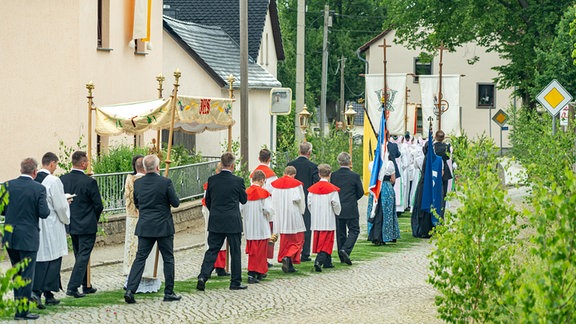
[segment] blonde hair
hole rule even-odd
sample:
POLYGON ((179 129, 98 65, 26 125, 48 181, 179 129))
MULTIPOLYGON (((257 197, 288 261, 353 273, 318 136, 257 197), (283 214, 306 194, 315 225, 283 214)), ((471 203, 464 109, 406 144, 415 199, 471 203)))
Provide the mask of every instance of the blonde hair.
POLYGON ((296 169, 295 167, 291 166, 287 166, 284 171, 284 175, 289 175, 287 176, 295 175, 297 174, 296 169))
POLYGON ((318 173, 320 177, 329 177, 331 173, 331 166, 327 164, 322 164, 318 165, 318 173))

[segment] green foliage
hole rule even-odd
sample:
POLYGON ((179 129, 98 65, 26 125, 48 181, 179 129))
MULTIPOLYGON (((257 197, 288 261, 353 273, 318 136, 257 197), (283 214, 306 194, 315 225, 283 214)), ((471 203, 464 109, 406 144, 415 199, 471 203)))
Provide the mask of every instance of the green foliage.
POLYGON ((526 109, 515 110, 512 108, 510 112, 512 129, 510 135, 510 140, 512 144, 511 152, 513 156, 519 160, 525 168, 531 181, 536 183, 540 182, 547 184, 566 181, 565 176, 564 169, 570 167, 575 162, 574 155, 574 144, 576 140, 576 134, 573 127, 564 132, 559 130, 553 136, 552 131, 552 118, 547 112, 541 113, 526 109))
MULTIPOLYGON (((342 152, 349 152, 349 133, 335 128, 331 126, 329 133, 324 137, 316 136, 307 136, 307 140, 312 144, 313 148, 311 160, 317 164, 324 163, 331 165, 333 171, 337 171, 340 167, 337 161, 337 156, 342 152)), ((363 148, 361 144, 360 145, 353 143, 352 148, 352 160, 353 164, 352 169, 362 177, 363 171, 363 148)))
MULTIPOLYGON (((347 59, 344 71, 345 78, 346 98, 357 98, 363 96, 364 88, 363 78, 357 76, 365 72, 363 63, 359 61, 355 52, 357 48, 382 32, 381 24, 386 18, 386 11, 379 0, 334 1, 307 0, 306 4, 305 67, 305 101, 308 107, 316 107, 321 96, 320 92, 322 61, 322 49, 324 22, 324 5, 329 4, 333 19, 333 26, 329 28, 327 98, 328 103, 334 103, 340 98, 340 62, 342 55, 347 59)), ((278 62, 278 80, 285 86, 295 89, 296 63, 296 56, 297 0, 279 0, 278 6, 285 60, 278 62)))
POLYGON ((294 143, 296 142, 295 133, 295 103, 293 102, 292 106, 291 113, 287 115, 281 115, 277 116, 276 123, 276 130, 277 134, 276 145, 276 152, 288 152, 294 149, 294 143))
MULTIPOLYGON (((563 67, 570 58, 569 47, 574 44, 573 39, 565 43, 567 26, 563 25, 558 31, 559 23, 563 18, 562 13, 573 10, 574 0, 512 1, 473 0, 452 1, 436 0, 381 0, 382 5, 388 9, 390 19, 384 20, 384 29, 392 28, 396 30, 396 39, 414 48, 419 47, 431 53, 436 53, 440 43, 451 49, 463 44, 473 41, 491 51, 499 53, 501 57, 509 62, 494 68, 500 73, 496 80, 500 88, 509 88, 516 87, 516 95, 520 96, 528 107, 535 108, 535 97, 550 80, 551 75, 558 79, 567 79, 576 72, 572 69, 564 69, 555 64, 560 62, 563 67)), ((569 84, 575 82, 573 76, 569 84)))
POLYGON ((92 167, 94 174, 103 174, 108 173, 132 171, 132 157, 138 154, 147 155, 147 148, 136 148, 126 145, 120 145, 115 147, 110 148, 108 152, 97 157, 97 159, 93 162, 92 167))
POLYGON ((76 151, 80 151, 78 150, 84 151, 86 148, 86 144, 83 143, 84 136, 82 134, 74 145, 70 146, 66 145, 63 140, 59 140, 58 167, 66 173, 70 171, 72 167, 72 154, 76 151))
MULTIPOLYGON (((3 274, 0 270, 0 318, 13 314, 15 309, 25 310, 29 308, 25 300, 15 300, 12 298, 6 298, 7 295, 14 289, 26 286, 30 281, 23 280, 19 273, 23 269, 28 265, 29 260, 25 259, 7 270, 3 274)), ((0 212, 2 212, 8 203, 9 194, 4 183, 0 187, 0 212)), ((4 226, 0 226, 0 236, 4 236, 4 231, 10 232, 12 231, 12 227, 8 225, 4 226)), ((8 246, 4 245, 2 253, 0 255, 0 261, 5 257, 4 249, 8 246)))
POLYGON ((573 323, 576 319, 576 238, 574 234, 576 230, 576 176, 568 169, 564 169, 564 181, 547 185, 535 184, 532 202, 535 211, 525 212, 531 226, 534 231, 526 248, 529 252, 529 257, 525 263, 524 273, 520 280, 522 284, 518 292, 513 294, 511 298, 517 300, 517 322, 548 323, 573 323))
POLYGON ((439 314, 442 319, 449 322, 492 322, 510 315, 502 296, 515 287, 516 270, 513 261, 518 246, 515 240, 518 233, 516 223, 517 213, 505 198, 506 193, 501 186, 496 171, 495 147, 493 142, 484 136, 474 141, 460 139, 458 143, 466 143, 466 146, 457 144, 455 151, 460 150, 459 168, 455 171, 460 177, 460 189, 454 196, 462 203, 455 213, 446 211, 443 225, 436 228, 433 238, 436 247, 430 256, 432 273, 429 277, 429 281, 439 293, 436 299, 439 314))
MULTIPOLYGON (((236 141, 232 141, 231 148, 231 153, 236 157, 234 174, 239 177, 244 178, 245 186, 247 189, 250 185, 250 172, 247 167, 247 160, 240 155, 240 141, 238 140, 236 141)), ((223 152, 228 152, 228 142, 226 141, 221 143, 221 148, 223 152)))

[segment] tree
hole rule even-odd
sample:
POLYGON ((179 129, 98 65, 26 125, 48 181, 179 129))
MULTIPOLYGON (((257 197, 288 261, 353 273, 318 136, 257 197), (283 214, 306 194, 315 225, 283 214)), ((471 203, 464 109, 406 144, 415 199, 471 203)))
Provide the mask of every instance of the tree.
MULTIPOLYGON (((364 72, 364 63, 358 59, 355 53, 356 49, 380 33, 385 14, 385 9, 379 5, 379 0, 331 1, 307 0, 306 24, 305 83, 305 101, 310 110, 319 105, 321 95, 320 90, 321 78, 324 4, 328 2, 333 18, 333 24, 329 31, 329 52, 327 97, 328 107, 332 106, 339 100, 340 92, 340 86, 339 61, 342 55, 347 59, 345 71, 346 99, 355 99, 363 96, 364 88, 363 78, 358 75, 364 72)), ((278 0, 279 14, 285 54, 285 61, 278 63, 278 79, 286 86, 295 90, 296 47, 297 7, 298 0, 278 0)))
POLYGON ((559 71, 553 66, 542 65, 542 52, 549 52, 557 36, 557 26, 563 15, 573 4, 573 0, 543 0, 539 1, 529 0, 466 0, 456 1, 434 0, 382 0, 382 4, 387 8, 390 20, 385 21, 384 28, 395 28, 397 39, 413 48, 420 47, 427 51, 431 52, 441 44, 451 49, 468 42, 474 41, 492 51, 499 53, 509 63, 493 68, 500 73, 496 80, 500 88, 516 88, 515 94, 521 97, 525 105, 535 108, 535 97, 551 80, 537 77, 552 74, 561 75, 565 71, 559 71))

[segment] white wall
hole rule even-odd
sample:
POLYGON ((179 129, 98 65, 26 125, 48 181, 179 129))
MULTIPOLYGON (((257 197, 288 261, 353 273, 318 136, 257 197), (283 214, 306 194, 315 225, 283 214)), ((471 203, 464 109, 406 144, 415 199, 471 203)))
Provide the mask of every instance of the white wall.
MULTIPOLYGON (((470 43, 458 48, 454 53, 443 52, 443 74, 462 74, 460 86, 460 104, 462 108, 462 126, 465 133, 472 138, 478 136, 485 132, 488 136, 490 124, 492 128, 492 137, 498 146, 500 142, 500 127, 490 119, 488 109, 480 109, 476 107, 477 93, 477 83, 493 83, 492 79, 498 74, 491 68, 506 63, 495 53, 487 53, 485 49, 474 44, 470 43), (475 56, 481 57, 479 61, 472 65, 468 64, 467 60, 475 56)), ((395 33, 393 31, 385 35, 388 44, 393 44, 387 50, 387 73, 414 73, 414 58, 419 55, 420 50, 410 50, 393 42, 395 33)), ((377 46, 383 44, 383 40, 378 40, 365 52, 369 65, 369 74, 383 74, 383 49, 377 46)), ((512 105, 511 89, 495 89, 496 107, 492 111, 492 117, 500 108, 505 109, 512 105)), ((408 102, 421 103, 419 83, 414 83, 412 77, 408 75, 407 84, 409 91, 408 102)), ((438 74, 439 68, 439 56, 436 52, 432 65, 432 74, 438 74)), ((508 148, 509 144, 507 135, 509 131, 504 131, 503 146, 508 148)))
MULTIPOLYGON (((128 46, 132 31, 131 23, 131 1, 120 1, 110 0, 111 44, 113 51, 107 52, 97 51, 97 1, 71 0, 31 0, 27 1, 0 1, 0 56, 3 72, 0 76, 0 86, 3 102, 0 106, 2 125, 0 132, 0 146, 4 153, 0 165, 0 182, 19 175, 19 164, 22 159, 30 156, 39 160, 47 150, 59 154, 59 139, 69 146, 74 145, 82 134, 86 140, 88 110, 85 84, 92 80, 95 85, 94 98, 95 105, 103 105, 156 98, 156 84, 155 77, 162 69, 162 40, 161 25, 162 1, 153 1, 151 39, 154 48, 145 56, 134 55, 133 49, 128 46)), ((95 154, 96 134, 93 138, 95 154)))

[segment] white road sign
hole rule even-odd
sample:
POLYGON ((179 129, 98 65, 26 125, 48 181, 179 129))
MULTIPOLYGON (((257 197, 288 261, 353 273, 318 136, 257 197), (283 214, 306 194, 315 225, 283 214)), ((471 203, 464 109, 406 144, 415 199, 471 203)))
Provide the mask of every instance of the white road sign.
POLYGON ((557 80, 553 80, 550 84, 541 91, 536 98, 550 113, 552 116, 556 116, 561 109, 565 106, 572 100, 572 96, 567 92, 557 80))

